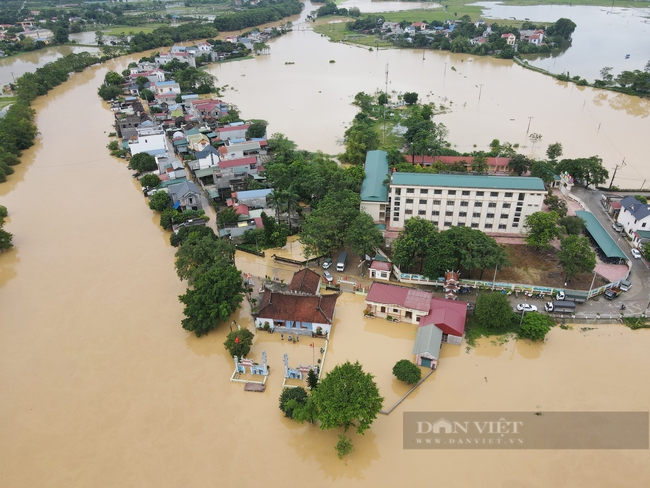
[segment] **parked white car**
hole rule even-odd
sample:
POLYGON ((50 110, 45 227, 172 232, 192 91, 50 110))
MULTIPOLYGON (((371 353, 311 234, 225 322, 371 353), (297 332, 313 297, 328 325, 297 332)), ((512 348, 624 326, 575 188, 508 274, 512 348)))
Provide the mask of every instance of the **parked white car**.
POLYGON ((332 259, 330 258, 326 258, 323 263, 322 266, 323 269, 328 269, 332 264, 332 259))
POLYGON ((642 256, 640 251, 636 249, 632 248, 631 251, 632 256, 636 259, 640 259, 642 256))
POLYGON ((328 271, 324 271, 324 276, 326 280, 328 283, 332 283, 333 282, 333 278, 330 272, 328 271))
POLYGON ((537 312, 537 307, 533 305, 531 305, 527 303, 523 303, 521 304, 517 304, 516 308, 517 308, 518 311, 523 312, 537 312))

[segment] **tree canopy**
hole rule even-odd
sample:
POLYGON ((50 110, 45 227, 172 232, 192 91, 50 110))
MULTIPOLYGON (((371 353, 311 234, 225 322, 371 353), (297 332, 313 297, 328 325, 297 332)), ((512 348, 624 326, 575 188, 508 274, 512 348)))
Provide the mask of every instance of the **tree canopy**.
POLYGON ((394 366, 392 370, 393 375, 399 380, 407 383, 408 384, 414 384, 418 382, 421 378, 421 369, 415 364, 408 360, 404 359, 398 361, 394 366))
POLYGON ((555 324, 551 317, 536 312, 532 312, 526 314, 523 318, 521 326, 518 334, 521 337, 530 339, 534 341, 543 341, 546 335, 555 324))
POLYGON ((588 238, 575 235, 570 235, 561 240, 560 249, 558 253, 558 262, 562 265, 566 275, 566 282, 571 281, 577 272, 590 272, 594 270, 596 263, 596 254, 592 249, 588 238))
POLYGON ((551 246, 550 242, 561 235, 561 229, 558 225, 559 215, 553 211, 548 212, 536 212, 526 217, 524 226, 527 230, 526 241, 528 244, 538 249, 549 249, 551 246))
POLYGON ((224 344, 225 349, 227 350, 232 357, 236 356, 240 359, 245 358, 250 351, 254 339, 254 335, 248 328, 242 328, 231 331, 226 337, 224 344))
POLYGON ((501 331, 508 331, 517 320, 517 316, 513 311, 506 295, 499 293, 491 293, 481 292, 478 297, 474 313, 473 320, 475 323, 480 324, 488 330, 497 333, 501 331))
POLYGON ((314 404, 318 410, 318 418, 321 423, 320 428, 323 430, 343 427, 346 431, 353 426, 358 434, 363 434, 371 425, 381 409, 384 398, 380 396, 378 388, 371 374, 364 372, 361 365, 357 362, 353 364, 348 361, 333 368, 321 381, 319 387, 311 392, 314 404))
POLYGON ((152 171, 158 169, 155 157, 145 152, 140 152, 142 153, 138 153, 131 158, 128 165, 130 169, 140 172, 140 173, 152 171))

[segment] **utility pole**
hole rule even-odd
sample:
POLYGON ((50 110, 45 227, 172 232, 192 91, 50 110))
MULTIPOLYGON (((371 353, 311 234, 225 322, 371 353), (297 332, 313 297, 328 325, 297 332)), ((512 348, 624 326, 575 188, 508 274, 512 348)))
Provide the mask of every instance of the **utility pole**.
POLYGON ((528 127, 527 128, 526 137, 528 137, 530 127, 533 116, 529 116, 531 117, 528 117, 529 121, 528 127))
POLYGON ((478 99, 480 100, 481 98, 482 88, 483 84, 479 84, 479 95, 478 99))
POLYGON ((445 68, 443 76, 446 76, 446 72, 447 62, 444 63, 445 67, 445 68))
POLYGON ((609 186, 610 190, 612 188, 613 182, 616 175, 616 173, 620 166, 621 167, 626 166, 625 159, 624 157, 623 160, 621 164, 620 165, 618 164, 615 165, 615 169, 611 180, 609 186))
POLYGON ((386 104, 384 104, 383 121, 383 144, 385 144, 386 126, 386 105, 388 100, 387 93, 388 82, 389 72, 389 65, 387 62, 385 72, 385 88, 386 104))

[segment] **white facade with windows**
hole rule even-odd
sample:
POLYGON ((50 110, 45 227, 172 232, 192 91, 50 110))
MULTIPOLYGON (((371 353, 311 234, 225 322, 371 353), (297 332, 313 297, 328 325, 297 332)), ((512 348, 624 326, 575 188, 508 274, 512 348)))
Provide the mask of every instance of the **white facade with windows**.
POLYGON ((390 184, 389 199, 390 216, 389 223, 390 228, 398 230, 404 227, 405 220, 417 216, 432 221, 441 231, 457 226, 465 226, 478 229, 487 233, 502 233, 513 234, 524 233, 525 218, 530 214, 541 211, 546 192, 543 182, 540 178, 525 177, 460 175, 409 173, 393 173, 390 184))

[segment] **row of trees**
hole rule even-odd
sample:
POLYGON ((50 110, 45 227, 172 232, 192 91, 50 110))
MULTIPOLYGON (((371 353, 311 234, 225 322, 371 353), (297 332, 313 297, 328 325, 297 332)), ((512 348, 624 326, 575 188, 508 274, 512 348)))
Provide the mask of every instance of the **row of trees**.
POLYGON ((480 280, 485 270, 510 265, 505 249, 497 244, 495 240, 479 230, 468 227, 453 227, 440 233, 432 222, 419 217, 413 217, 405 222, 404 228, 400 233, 394 244, 393 262, 405 271, 417 270, 432 280, 443 275, 446 270, 463 268, 468 271, 468 277, 475 270, 480 270, 480 280))
POLYGON ((154 29, 151 33, 147 33, 141 32, 132 36, 129 41, 129 48, 131 52, 139 52, 160 47, 171 46, 177 43, 199 39, 212 38, 216 37, 218 33, 214 27, 198 22, 185 24, 175 27, 165 26, 154 29))
POLYGON ((352 7, 349 9, 343 7, 341 8, 338 7, 334 1, 327 0, 324 5, 318 8, 316 12, 316 17, 323 17, 328 15, 347 16, 351 17, 356 18, 360 17, 361 13, 358 7, 352 7))
POLYGON ((216 17, 214 21, 214 26, 220 31, 232 31, 239 30, 271 22, 276 22, 282 19, 290 16, 299 14, 304 7, 303 3, 298 0, 276 0, 274 1, 263 1, 242 11, 216 17))
POLYGON ((601 79, 596 79, 593 86, 614 89, 618 91, 622 91, 629 94, 642 96, 650 93, 650 61, 648 61, 643 70, 632 70, 634 71, 625 70, 615 76, 612 72, 613 67, 605 67, 600 71, 601 79))
POLYGON ((13 245, 12 243, 13 235, 3 229, 5 221, 5 219, 8 215, 8 209, 4 206, 0 205, 0 253, 12 247, 13 245))
MULTIPOLYGON (((287 388, 281 393, 279 406, 286 416, 302 423, 319 424, 320 430, 343 429, 346 433, 351 427, 359 434, 363 434, 373 423, 382 407, 384 399, 381 395, 372 375, 363 371, 362 367, 357 361, 353 364, 348 361, 334 367, 320 383, 312 370, 308 378, 309 392, 302 388, 287 388)), ((344 435, 339 435, 339 441, 335 447, 340 458, 353 451, 352 441, 344 435)))

